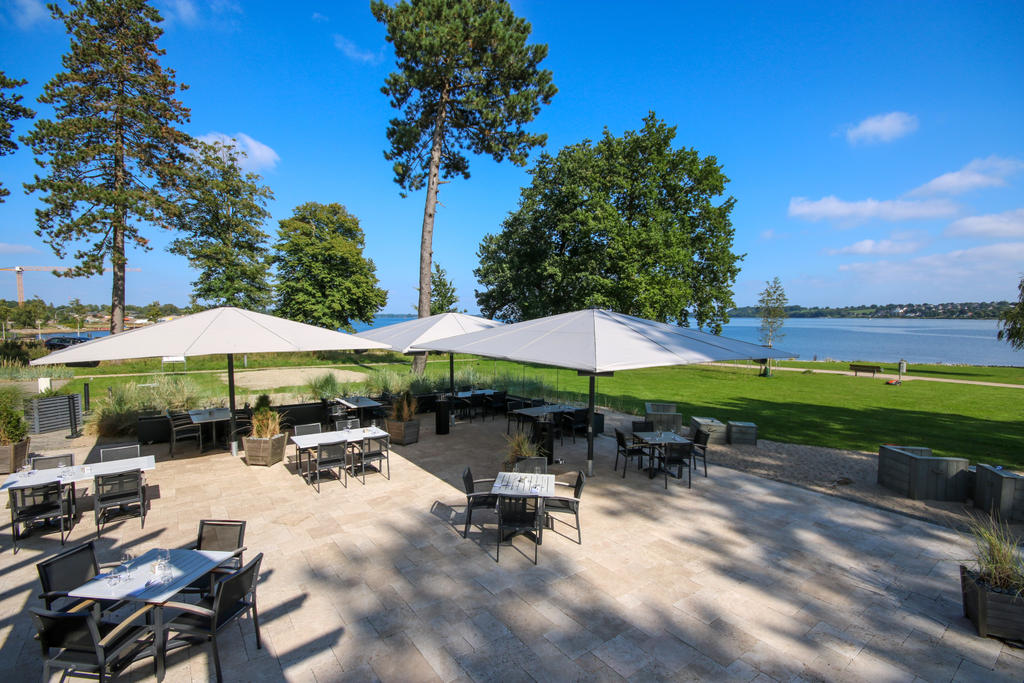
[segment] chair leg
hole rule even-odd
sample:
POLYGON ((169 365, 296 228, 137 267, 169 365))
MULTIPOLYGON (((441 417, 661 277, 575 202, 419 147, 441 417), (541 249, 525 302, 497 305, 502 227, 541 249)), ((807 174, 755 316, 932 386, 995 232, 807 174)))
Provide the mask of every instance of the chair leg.
POLYGON ((219 650, 217 644, 216 635, 211 635, 211 649, 215 665, 216 676, 218 683, 222 683, 223 680, 219 655, 219 650))
POLYGON ((262 649, 258 613, 255 592, 253 595, 252 613, 257 649, 262 649))
POLYGON ((471 524, 472 512, 472 507, 471 503, 467 500, 466 518, 463 536, 465 538, 467 538, 469 529, 471 524))
POLYGON ((503 532, 503 528, 499 518, 499 520, 496 549, 496 563, 500 563, 500 548, 503 532))

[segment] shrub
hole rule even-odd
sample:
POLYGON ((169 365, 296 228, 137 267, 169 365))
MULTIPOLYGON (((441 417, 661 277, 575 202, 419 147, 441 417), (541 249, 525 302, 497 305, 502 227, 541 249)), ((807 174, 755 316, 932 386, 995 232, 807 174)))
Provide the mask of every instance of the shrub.
POLYGON ((96 402, 92 420, 87 426, 87 430, 101 436, 115 436, 128 435, 134 433, 140 408, 139 392, 136 383, 113 386, 109 388, 107 397, 96 402))
POLYGON ((506 436, 507 446, 507 452, 504 462, 507 468, 511 469, 519 459, 531 457, 537 457, 538 453, 537 445, 531 441, 528 435, 524 432, 518 432, 510 436, 506 436))
POLYGON ((255 438, 264 438, 269 439, 281 433, 280 424, 281 415, 278 412, 268 407, 263 407, 253 413, 251 436, 255 438))
POLYGON ((992 587, 1008 592, 1024 593, 1024 559, 1020 547, 1021 539, 1015 537, 1007 523, 998 521, 989 516, 972 516, 968 524, 975 547, 974 558, 980 578, 992 587))
POLYGON ((254 413, 270 408, 271 404, 270 398, 268 394, 264 393, 258 396, 254 405, 253 409, 254 413))
POLYGON ((48 377, 64 379, 74 377, 74 372, 69 368, 62 366, 29 366, 26 361, 3 356, 3 351, 0 352, 0 373, 0 379, 17 380, 26 380, 37 379, 41 377, 48 377))
POLYGON ((22 415, 23 405, 23 396, 19 388, 15 386, 0 387, 0 445, 8 445, 19 442, 25 438, 28 432, 28 427, 22 415))

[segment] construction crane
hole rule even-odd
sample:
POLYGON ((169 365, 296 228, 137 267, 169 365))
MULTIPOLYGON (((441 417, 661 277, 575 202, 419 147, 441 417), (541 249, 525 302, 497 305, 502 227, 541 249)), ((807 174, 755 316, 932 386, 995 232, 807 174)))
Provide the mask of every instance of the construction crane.
MULTIPOLYGON (((25 266, 16 266, 14 267, 0 267, 0 271, 12 271, 16 273, 17 291, 17 299, 19 308, 24 306, 24 292, 23 273, 26 271, 66 271, 72 269, 68 267, 47 267, 25 266)), ((142 269, 136 268, 127 268, 124 270, 138 272, 142 269)), ((110 269, 104 269, 104 273, 110 269)))

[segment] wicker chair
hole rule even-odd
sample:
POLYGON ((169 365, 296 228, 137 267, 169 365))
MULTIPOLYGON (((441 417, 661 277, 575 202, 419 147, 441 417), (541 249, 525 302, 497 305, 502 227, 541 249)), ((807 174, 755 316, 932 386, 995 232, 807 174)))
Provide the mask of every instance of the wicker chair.
POLYGON ((511 426, 514 422, 519 430, 523 422, 523 416, 515 411, 527 407, 527 403, 521 400, 514 399, 506 401, 506 417, 507 419, 506 434, 509 434, 511 426))
POLYGON ((490 492, 495 480, 493 478, 487 479, 473 479, 470 467, 466 467, 462 476, 467 499, 465 525, 463 535, 466 539, 471 522, 473 509, 488 509, 493 511, 497 502, 497 497, 490 492), (477 491, 478 483, 481 489, 487 489, 477 491))

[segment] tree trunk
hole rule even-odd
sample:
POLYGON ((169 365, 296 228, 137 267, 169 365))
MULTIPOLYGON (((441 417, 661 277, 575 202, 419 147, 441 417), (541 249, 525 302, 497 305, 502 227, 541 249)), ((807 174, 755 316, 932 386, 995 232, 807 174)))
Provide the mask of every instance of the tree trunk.
MULTIPOLYGON (((430 283, 432 264, 432 239, 439 183, 439 173, 443 143, 448 90, 445 86, 439 105, 433 136, 426 197, 422 224, 419 281, 418 318, 430 317, 431 288, 430 283)), ((426 366, 426 354, 413 356, 413 372, 422 375, 426 366)))
MULTIPOLYGON (((124 331, 125 281, 125 247, 124 240, 127 216, 124 208, 119 206, 112 228, 111 267, 113 275, 110 332, 114 334, 124 331)), ((114 156, 114 187, 119 202, 124 201, 121 197, 126 182, 124 129, 116 117, 115 124, 116 146, 114 156)))

